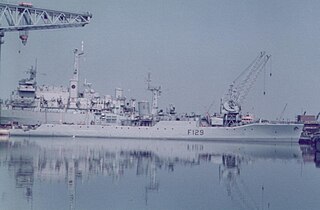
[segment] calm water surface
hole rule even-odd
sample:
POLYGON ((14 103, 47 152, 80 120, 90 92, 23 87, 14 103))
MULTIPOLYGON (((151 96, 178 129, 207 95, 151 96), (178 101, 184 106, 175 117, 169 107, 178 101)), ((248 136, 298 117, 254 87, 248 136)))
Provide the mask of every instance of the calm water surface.
POLYGON ((0 209, 8 210, 23 209, 74 209, 78 210, 101 209, 220 209, 320 209, 320 163, 316 161, 316 152, 312 147, 306 146, 282 144, 253 144, 170 141, 140 140, 84 139, 60 138, 12 138, 7 141, 0 141, 0 209))

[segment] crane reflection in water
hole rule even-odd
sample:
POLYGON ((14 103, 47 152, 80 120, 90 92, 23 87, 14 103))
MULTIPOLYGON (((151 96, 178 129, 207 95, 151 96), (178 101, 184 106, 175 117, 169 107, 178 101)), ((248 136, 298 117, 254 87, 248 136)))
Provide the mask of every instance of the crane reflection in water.
POLYGON ((138 140, 124 140, 62 139, 47 139, 36 138, 32 139, 11 139, 7 141, 1 141, 0 154, 0 168, 7 169, 11 178, 15 179, 15 188, 23 192, 24 198, 33 210, 33 200, 36 195, 33 191, 34 186, 43 183, 66 183, 69 209, 77 209, 77 184, 88 183, 101 177, 110 177, 115 184, 131 175, 129 171, 134 171, 135 176, 144 177, 144 186, 140 186, 144 193, 144 205, 149 206, 148 200, 150 196, 158 196, 161 186, 166 184, 162 178, 164 172, 174 175, 176 167, 199 169, 201 165, 212 164, 218 166, 217 172, 212 171, 211 176, 218 175, 218 181, 223 187, 226 194, 234 204, 242 209, 261 209, 270 207, 270 201, 264 200, 264 184, 255 187, 260 189, 261 196, 258 200, 256 194, 242 176, 242 172, 256 161, 262 159, 289 161, 293 160, 301 163, 314 162, 318 168, 320 160, 315 158, 317 153, 311 146, 305 146, 246 144, 170 141, 138 140))

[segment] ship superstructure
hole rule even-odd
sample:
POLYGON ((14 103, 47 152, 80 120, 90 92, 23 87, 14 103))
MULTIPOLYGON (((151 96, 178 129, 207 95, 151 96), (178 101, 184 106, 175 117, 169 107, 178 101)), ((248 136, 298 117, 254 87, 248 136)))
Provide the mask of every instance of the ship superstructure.
POLYGON ((166 111, 158 108, 158 100, 161 93, 161 86, 155 86, 151 84, 151 75, 148 73, 147 86, 147 90, 152 93, 152 101, 138 101, 135 98, 127 99, 122 88, 115 88, 114 95, 106 95, 102 96, 92 88, 92 84, 85 79, 82 88, 80 88, 81 81, 79 79, 80 70, 79 65, 80 58, 84 53, 82 44, 81 50, 74 49, 74 64, 72 76, 67 87, 60 86, 38 85, 36 80, 37 72, 37 65, 33 66, 27 71, 30 77, 20 80, 16 90, 12 92, 10 98, 3 103, 1 107, 1 124, 25 126, 37 126, 43 124, 62 124, 85 125, 116 125, 139 126, 152 126, 162 120, 170 120, 195 118, 195 115, 191 116, 184 114, 178 117, 173 104, 170 104, 166 111))
POLYGON ((237 85, 234 81, 227 96, 221 104, 221 112, 217 114, 208 114, 204 116, 193 114, 178 114, 175 107, 171 104, 168 109, 159 109, 158 100, 161 93, 161 86, 155 86, 151 84, 151 78, 149 73, 147 81, 147 90, 152 92, 151 107, 149 101, 138 101, 134 99, 127 99, 122 88, 116 88, 114 96, 106 95, 102 97, 92 88, 92 84, 85 81, 81 92, 79 86, 79 59, 84 54, 82 46, 81 50, 74 49, 74 66, 72 78, 70 79, 68 88, 60 86, 38 86, 36 80, 37 68, 33 67, 28 71, 29 78, 20 80, 18 88, 2 106, 1 119, 1 124, 10 124, 14 129, 10 130, 10 135, 29 136, 59 136, 82 137, 134 138, 143 139, 179 139, 216 140, 243 139, 247 141, 265 141, 263 140, 298 142, 303 125, 292 123, 274 123, 255 121, 251 115, 242 115, 240 104, 270 57, 264 53, 260 54, 251 65, 244 80, 237 85))
POLYGON ((136 99, 131 99, 127 101, 122 88, 116 88, 114 96, 108 95, 102 96, 92 88, 92 84, 85 80, 83 86, 83 92, 80 91, 79 70, 79 58, 84 54, 83 50, 74 49, 74 65, 73 74, 68 87, 59 86, 37 85, 36 77, 37 73, 37 67, 31 67, 27 72, 30 77, 20 80, 17 89, 13 91, 9 99, 4 102, 1 107, 1 124, 27 125, 30 126, 39 125, 44 123, 65 124, 105 124, 122 123, 128 123, 128 119, 133 122, 137 119, 139 114, 144 116, 140 116, 142 121, 150 121, 151 117, 149 109, 149 102, 138 102, 138 106, 139 110, 136 109, 136 99))

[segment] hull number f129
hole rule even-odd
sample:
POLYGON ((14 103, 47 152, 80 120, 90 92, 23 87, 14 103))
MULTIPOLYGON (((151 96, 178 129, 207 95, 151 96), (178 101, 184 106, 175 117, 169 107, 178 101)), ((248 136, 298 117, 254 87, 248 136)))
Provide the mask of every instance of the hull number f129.
POLYGON ((204 130, 200 129, 188 129, 187 131, 188 135, 200 136, 204 135, 204 130))

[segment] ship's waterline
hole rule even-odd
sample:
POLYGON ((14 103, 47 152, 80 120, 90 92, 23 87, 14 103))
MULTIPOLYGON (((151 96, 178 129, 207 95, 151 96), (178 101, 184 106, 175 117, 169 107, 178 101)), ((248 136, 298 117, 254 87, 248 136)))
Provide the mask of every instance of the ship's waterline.
POLYGON ((34 129, 14 129, 10 130, 10 135, 15 136, 35 136, 76 137, 118 138, 147 139, 169 139, 192 140, 202 140, 211 141, 226 140, 249 141, 263 141, 292 142, 297 143, 301 133, 303 126, 302 124, 285 124, 255 123, 233 127, 201 127, 197 126, 197 122, 192 121, 188 122, 170 121, 166 122, 162 121, 153 126, 116 126, 112 125, 107 126, 97 125, 76 125, 54 124, 44 124, 34 129))

